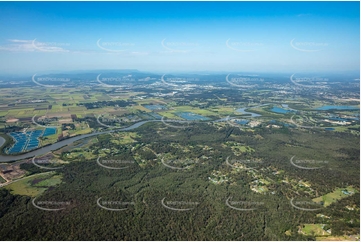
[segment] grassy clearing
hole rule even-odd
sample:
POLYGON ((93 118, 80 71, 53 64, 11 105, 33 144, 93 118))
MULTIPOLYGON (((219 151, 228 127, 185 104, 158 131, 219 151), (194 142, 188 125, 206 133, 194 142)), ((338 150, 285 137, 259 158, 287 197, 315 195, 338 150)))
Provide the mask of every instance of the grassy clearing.
POLYGON ((113 137, 111 140, 111 142, 117 144, 127 144, 136 142, 133 138, 139 137, 136 132, 123 132, 121 133, 113 134, 114 139, 113 137))
POLYGON ((176 116, 173 112, 169 111, 161 111, 163 112, 158 112, 159 114, 160 115, 170 119, 180 119, 180 117, 176 116))
POLYGON ((346 197, 351 195, 358 191, 351 186, 349 186, 345 188, 339 188, 334 191, 334 192, 326 194, 317 198, 312 199, 312 201, 316 202, 320 202, 323 201, 324 203, 324 207, 326 207, 339 200, 346 197))
POLYGON ((148 98, 150 99, 135 100, 139 105, 144 104, 157 104, 166 105, 167 103, 162 100, 153 98, 148 98))
POLYGON ((42 173, 27 177, 14 182, 9 185, 5 186, 5 188, 11 190, 11 194, 15 194, 28 196, 35 197, 41 194, 45 191, 47 190, 47 188, 41 187, 36 187, 31 185, 32 181, 36 179, 43 179, 50 178, 53 174, 55 172, 48 172, 46 173, 42 173))
POLYGON ((134 108, 134 109, 147 112, 151 112, 152 111, 140 105, 137 106, 133 106, 134 108))
POLYGON ((84 128, 86 129, 76 130, 77 131, 73 133, 79 135, 82 134, 87 134, 92 132, 91 128, 84 128))
POLYGON ((232 115, 234 113, 235 109, 236 108, 224 106, 217 106, 215 107, 209 108, 208 110, 214 113, 219 115, 224 116, 232 115))
POLYGON ((43 180, 35 184, 34 186, 38 187, 42 187, 46 186, 44 187, 54 186, 60 184, 62 181, 62 176, 60 175, 55 175, 50 178, 45 180, 43 180))
POLYGON ((167 118, 174 119, 180 119, 180 117, 174 114, 176 113, 185 112, 189 112, 204 116, 219 116, 219 114, 215 112, 209 110, 196 108, 189 106, 177 106, 179 107, 174 107, 170 110, 163 111, 157 112, 161 115, 167 118))
POLYGON ((349 130, 349 128, 353 128, 360 129, 360 125, 355 125, 351 126, 342 126, 332 127, 335 128, 335 131, 343 132, 349 130))
POLYGON ((189 106, 179 106, 175 107, 172 108, 174 108, 174 112, 192 112, 200 115, 211 116, 218 116, 217 113, 215 113, 211 111, 205 109, 201 109, 189 106))
POLYGON ((0 111, 0 116, 6 116, 8 112, 9 111, 0 111))
POLYGON ((328 235, 331 233, 326 232, 323 228, 324 225, 322 224, 304 224, 300 231, 304 234, 307 235, 311 235, 315 236, 319 235, 324 236, 324 235, 328 235))

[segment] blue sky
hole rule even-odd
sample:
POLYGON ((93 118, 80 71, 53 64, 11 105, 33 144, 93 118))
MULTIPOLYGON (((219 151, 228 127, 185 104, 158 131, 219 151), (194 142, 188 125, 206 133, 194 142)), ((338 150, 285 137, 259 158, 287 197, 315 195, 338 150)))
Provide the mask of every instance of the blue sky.
POLYGON ((134 69, 159 72, 190 71, 242 71, 263 72, 358 71, 360 63, 360 21, 359 2, 34 2, 0 2, 0 70, 3 74, 36 73, 48 71, 59 71, 105 69, 134 69))

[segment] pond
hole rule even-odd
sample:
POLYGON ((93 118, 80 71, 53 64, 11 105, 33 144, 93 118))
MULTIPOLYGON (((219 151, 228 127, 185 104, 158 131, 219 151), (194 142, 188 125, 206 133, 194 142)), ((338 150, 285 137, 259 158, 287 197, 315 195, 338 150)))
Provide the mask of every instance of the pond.
MULTIPOLYGON (((149 120, 145 121, 141 121, 134 124, 128 127, 124 128, 115 129, 87 134, 80 135, 69 138, 38 149, 29 152, 24 154, 14 155, 0 155, 0 162, 5 162, 16 161, 22 159, 30 158, 34 156, 37 156, 45 154, 51 151, 56 150, 62 147, 70 144, 78 140, 80 140, 84 138, 91 137, 97 135, 114 132, 117 131, 126 131, 135 129, 146 123, 151 122, 159 121, 160 120, 155 120, 147 121, 149 120)), ((0 143, 4 142, 3 139, 0 139, 0 143)))
POLYGON ((43 134, 43 138, 44 137, 56 134, 57 132, 57 128, 55 127, 47 127, 44 132, 43 134))
POLYGON ((322 111, 329 110, 359 110, 360 108, 356 106, 335 106, 329 105, 327 106, 323 106, 316 109, 317 110, 324 110, 322 111))
POLYGON ((163 110, 167 108, 163 105, 143 105, 144 107, 148 109, 153 111, 154 110, 163 110))
POLYGON ((273 107, 271 110, 272 112, 277 113, 286 114, 291 112, 295 112, 294 111, 288 110, 281 108, 277 107, 273 107))
POLYGON ((210 120, 209 118, 205 117, 204 116, 189 112, 184 112, 180 113, 176 113, 176 115, 184 119, 189 120, 210 120))
POLYGON ((20 153, 20 152, 24 151, 28 151, 34 149, 38 147, 40 142, 39 142, 38 138, 42 136, 43 131, 41 130, 37 130, 33 131, 29 131, 25 133, 21 132, 12 132, 9 134, 13 139, 16 143, 8 150, 8 154, 20 153))
POLYGON ((237 123, 243 125, 245 125, 251 121, 244 119, 238 119, 234 121, 237 123))
POLYGON ((160 120, 160 119, 163 117, 158 114, 154 113, 153 113, 149 113, 149 115, 156 119, 160 120))

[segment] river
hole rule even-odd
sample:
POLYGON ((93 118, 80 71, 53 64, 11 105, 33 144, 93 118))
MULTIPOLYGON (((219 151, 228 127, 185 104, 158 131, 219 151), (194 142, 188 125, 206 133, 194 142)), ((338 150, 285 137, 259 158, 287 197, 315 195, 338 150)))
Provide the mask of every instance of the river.
POLYGON ((264 104, 256 106, 250 107, 240 108, 235 111, 240 112, 244 114, 250 114, 252 118, 253 117, 259 117, 263 115, 261 115, 256 113, 244 111, 247 109, 256 108, 269 105, 272 103, 266 103, 268 104, 264 104))
MULTIPOLYGON (((159 121, 161 120, 147 120, 145 121, 141 121, 130 126, 125 128, 121 128, 98 132, 87 134, 77 136, 57 142, 48 146, 43 147, 29 152, 24 154, 16 155, 0 155, 0 162, 10 162, 28 158, 45 154, 51 151, 53 151, 70 144, 78 140, 85 138, 102 134, 109 133, 117 131, 126 131, 135 129, 148 122, 159 121)), ((0 138, 0 147, 5 143, 5 139, 1 137, 0 138)))
MULTIPOLYGON (((162 120, 144 120, 146 121, 141 121, 130 126, 125 128, 118 128, 110 130, 81 135, 66 139, 47 146, 34 150, 24 154, 14 155, 0 155, 0 162, 9 162, 16 161, 28 158, 31 158, 35 156, 39 156, 58 149, 81 139, 102 134, 109 133, 117 131, 126 131, 135 129, 146 123, 151 122, 165 122, 162 120)), ((167 122, 172 122, 187 123, 190 121, 176 120, 167 120, 167 122)), ((0 136, 0 148, 5 141, 5 139, 0 136)), ((228 119, 226 118, 222 119, 214 120, 214 122, 225 121, 228 119)))

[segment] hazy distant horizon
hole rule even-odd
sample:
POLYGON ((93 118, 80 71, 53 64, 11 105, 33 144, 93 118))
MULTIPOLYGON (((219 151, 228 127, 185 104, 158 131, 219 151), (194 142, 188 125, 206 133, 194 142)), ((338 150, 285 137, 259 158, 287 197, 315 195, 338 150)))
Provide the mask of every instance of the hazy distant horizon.
POLYGON ((22 73, 10 74, 0 73, 0 82, 2 78, 26 78, 30 80, 35 75, 39 77, 42 76, 53 76, 60 75, 68 76, 86 74, 95 74, 94 79, 99 74, 129 74, 134 72, 138 72, 141 74, 149 74, 150 76, 159 75, 225 75, 232 74, 244 76, 250 75, 268 77, 282 76, 287 78, 294 74, 299 75, 312 75, 326 77, 332 77, 336 76, 359 79, 360 77, 360 73, 358 70, 354 71, 334 71, 320 72, 322 71, 294 72, 289 71, 287 72, 276 72, 278 71, 270 72, 271 71, 266 72, 258 71, 260 72, 255 72, 243 70, 239 71, 215 71, 217 70, 209 71, 151 71, 132 69, 92 69, 94 70, 88 69, 90 70, 71 70, 67 71, 53 70, 46 71, 33 73, 22 73))

